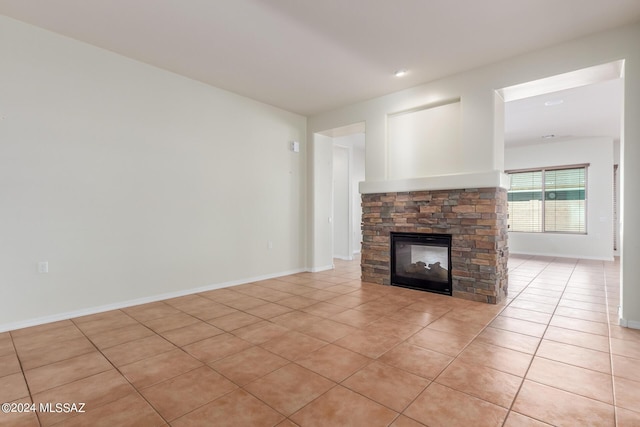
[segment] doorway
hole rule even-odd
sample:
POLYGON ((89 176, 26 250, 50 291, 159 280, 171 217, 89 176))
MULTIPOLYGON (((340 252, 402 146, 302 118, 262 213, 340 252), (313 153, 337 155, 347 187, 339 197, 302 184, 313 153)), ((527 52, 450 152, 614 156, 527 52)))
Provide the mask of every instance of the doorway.
MULTIPOLYGON (((620 257, 619 244, 622 220, 619 216, 620 197, 618 165, 624 164, 621 147, 624 143, 623 123, 624 111, 624 59, 503 89, 496 92, 504 101, 504 170, 534 168, 529 162, 537 162, 536 168, 582 163, 586 164, 586 231, 579 235, 556 233, 508 233, 511 252, 529 255, 542 255, 610 261, 620 257)), ((617 262, 608 265, 613 284, 621 275, 621 264, 617 262)), ((543 212, 548 197, 557 199, 559 193, 542 191, 539 203, 543 203, 543 212)), ((613 299, 621 321, 620 299, 613 299)), ((620 292, 614 291, 611 296, 622 294, 622 282, 619 282, 620 292)), ((515 201, 516 191, 512 186, 510 195, 515 201)))
POLYGON ((558 172, 555 180, 541 183, 542 192, 533 183, 512 185, 510 192, 509 246, 513 253, 525 255, 541 255, 589 259, 614 260, 614 246, 619 228, 614 205, 615 180, 612 172, 614 164, 618 164, 622 134, 624 80, 623 75, 624 61, 616 61, 498 90, 504 101, 504 169, 515 179, 536 175, 538 169, 562 169, 567 177, 573 166, 580 165, 585 167, 584 187, 586 191, 578 196, 561 198, 563 194, 579 194, 574 190, 580 185, 559 178, 558 172), (561 220, 567 223, 564 231, 547 227, 561 220), (527 232, 521 225, 531 220, 536 232, 527 232), (581 221, 584 229, 576 232, 570 225, 581 221))
MULTIPOLYGON (((357 123, 356 124, 328 130, 316 134, 315 142, 319 145, 315 150, 324 151, 330 158, 329 166, 323 175, 322 170, 316 170, 316 179, 329 179, 332 185, 320 185, 316 187, 329 194, 320 195, 320 199, 330 200, 327 236, 321 239, 329 238, 330 242, 328 255, 331 259, 352 260, 359 255, 362 240, 361 223, 362 210, 359 189, 359 183, 365 179, 365 123, 357 123)), ((321 163, 314 166, 320 167, 321 163)))

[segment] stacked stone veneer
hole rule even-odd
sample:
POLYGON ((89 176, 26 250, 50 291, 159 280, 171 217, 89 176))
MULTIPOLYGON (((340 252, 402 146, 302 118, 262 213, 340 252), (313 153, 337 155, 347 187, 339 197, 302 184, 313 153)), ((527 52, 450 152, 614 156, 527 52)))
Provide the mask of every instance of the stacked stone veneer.
POLYGON ((451 259, 453 296, 466 299, 491 303, 498 303, 506 296, 508 275, 507 270, 508 249, 507 244, 507 194, 504 188, 481 188, 477 189, 466 189, 369 194, 362 194, 362 223, 363 239, 361 255, 362 280, 385 285, 390 285, 390 232, 444 233, 452 235, 451 259))

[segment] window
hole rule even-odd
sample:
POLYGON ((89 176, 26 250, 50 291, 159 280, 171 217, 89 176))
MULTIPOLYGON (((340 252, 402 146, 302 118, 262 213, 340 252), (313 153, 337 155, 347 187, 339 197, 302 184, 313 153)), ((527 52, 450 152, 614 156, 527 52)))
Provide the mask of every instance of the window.
POLYGON ((588 165, 580 165, 568 167, 539 169, 522 171, 509 171, 511 187, 508 193, 509 231, 530 232, 586 233, 586 172, 588 165))

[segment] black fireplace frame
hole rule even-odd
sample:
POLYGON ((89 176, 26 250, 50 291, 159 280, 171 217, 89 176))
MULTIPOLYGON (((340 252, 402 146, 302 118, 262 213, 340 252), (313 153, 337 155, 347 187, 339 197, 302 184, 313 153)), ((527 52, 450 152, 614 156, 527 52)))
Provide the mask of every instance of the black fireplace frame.
POLYGON ((448 295, 452 296, 452 273, 451 252, 452 234, 417 233, 397 232, 390 232, 390 269, 391 273, 390 282, 391 285, 448 295), (407 243, 412 245, 438 247, 446 247, 448 260, 448 283, 444 284, 443 282, 404 276, 396 274, 396 252, 395 247, 397 243, 407 243))

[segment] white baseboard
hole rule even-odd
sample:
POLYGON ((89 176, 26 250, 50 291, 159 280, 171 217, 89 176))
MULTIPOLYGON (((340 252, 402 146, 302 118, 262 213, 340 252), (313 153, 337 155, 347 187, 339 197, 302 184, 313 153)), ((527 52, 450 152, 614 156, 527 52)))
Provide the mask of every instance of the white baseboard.
POLYGON ((304 268, 270 274, 209 285, 195 288, 166 293, 98 306, 92 307, 51 315, 15 322, 0 324, 0 333, 13 330, 79 317, 139 305, 183 296, 227 287, 270 279, 308 271, 304 268))
POLYGON ((570 258, 590 260, 609 261, 613 261, 616 259, 613 257, 608 258, 606 257, 600 257, 579 255, 567 254, 555 254, 547 252, 542 253, 522 251, 515 252, 510 249, 509 254, 517 255, 538 256, 546 257, 565 258, 570 258))
POLYGON ((348 261, 352 261, 353 259, 353 257, 351 256, 342 256, 334 255, 334 258, 337 259, 348 261))
POLYGON ((625 327, 633 329, 640 329, 640 321, 630 320, 620 317, 619 320, 619 325, 625 327))
POLYGON ((334 265, 332 264, 327 266, 309 268, 307 271, 312 272, 320 272, 334 269, 334 265))

